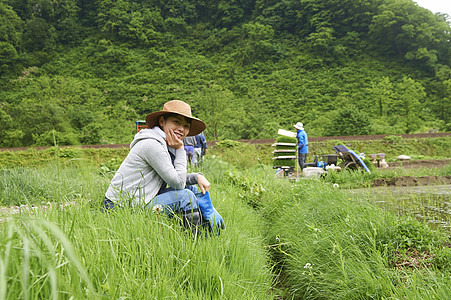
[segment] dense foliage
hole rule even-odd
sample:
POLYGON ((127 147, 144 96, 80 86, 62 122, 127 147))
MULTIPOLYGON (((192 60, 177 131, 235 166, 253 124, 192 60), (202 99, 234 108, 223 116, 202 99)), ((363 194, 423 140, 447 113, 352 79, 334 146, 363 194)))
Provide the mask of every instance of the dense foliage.
POLYGON ((430 130, 451 131, 450 111, 451 103, 451 30, 448 16, 433 13, 416 5, 412 0, 238 0, 186 1, 78 0, 0 0, 0 147, 67 144, 127 143, 134 133, 134 122, 171 99, 183 99, 191 104, 195 114, 207 122, 207 139, 273 138, 278 128, 292 129, 291 124, 301 120, 311 136, 425 132, 430 130))

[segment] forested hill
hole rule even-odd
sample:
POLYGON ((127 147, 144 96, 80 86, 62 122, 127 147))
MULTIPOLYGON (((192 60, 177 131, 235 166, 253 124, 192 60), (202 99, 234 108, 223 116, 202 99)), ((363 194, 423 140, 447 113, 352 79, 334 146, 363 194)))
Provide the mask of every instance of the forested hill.
POLYGON ((415 133, 432 130, 451 131, 451 30, 449 16, 431 13, 410 0, 95 0, 0 0, 0 147, 65 144, 129 143, 134 133, 134 123, 150 112, 161 108, 163 103, 171 99, 185 100, 192 105, 194 114, 207 122, 207 139, 235 139, 274 138, 279 127, 295 131, 291 124, 302 121, 310 136, 415 133))

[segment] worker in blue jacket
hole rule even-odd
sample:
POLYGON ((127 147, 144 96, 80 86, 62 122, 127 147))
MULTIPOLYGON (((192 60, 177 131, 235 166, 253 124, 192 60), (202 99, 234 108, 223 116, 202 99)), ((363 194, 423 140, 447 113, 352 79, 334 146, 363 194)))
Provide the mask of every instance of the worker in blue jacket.
POLYGON ((306 164, 306 158, 308 151, 308 137, 306 132, 305 131, 301 122, 297 122, 294 126, 297 130, 297 134, 296 135, 298 143, 298 162, 301 169, 305 168, 306 164))

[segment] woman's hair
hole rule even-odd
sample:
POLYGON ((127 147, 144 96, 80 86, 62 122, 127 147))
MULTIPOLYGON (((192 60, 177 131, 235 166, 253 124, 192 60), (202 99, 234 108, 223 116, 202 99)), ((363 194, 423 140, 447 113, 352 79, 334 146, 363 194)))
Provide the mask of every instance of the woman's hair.
MULTIPOLYGON (((163 117, 166 121, 169 117, 175 117, 180 116, 179 114, 175 113, 167 113, 159 117, 163 117)), ((190 124, 192 123, 192 119, 187 117, 184 117, 186 121, 190 124)), ((160 127, 159 122, 157 124, 158 127, 160 127)), ((150 128, 149 126, 148 128, 150 128)))
MULTIPOLYGON (((166 120, 170 117, 175 117, 180 116, 179 114, 175 113, 167 113, 159 117, 163 117, 165 121, 166 120)), ((187 122, 191 125, 192 121, 192 119, 187 117, 183 116, 187 122)), ((158 121, 157 126, 161 128, 160 124, 159 123, 158 121)))

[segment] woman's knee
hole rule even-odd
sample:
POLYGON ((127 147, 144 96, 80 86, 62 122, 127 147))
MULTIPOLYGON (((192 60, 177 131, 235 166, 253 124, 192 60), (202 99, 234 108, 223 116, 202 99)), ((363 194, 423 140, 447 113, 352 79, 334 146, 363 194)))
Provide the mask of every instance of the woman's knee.
POLYGON ((187 210, 194 209, 198 208, 198 201, 196 196, 194 192, 190 189, 184 189, 180 191, 180 203, 181 209, 186 211, 187 210))
POLYGON ((171 190, 156 196, 151 205, 157 205, 155 204, 163 205, 168 214, 181 211, 185 211, 194 209, 198 208, 198 203, 197 198, 193 191, 189 189, 184 189, 180 190, 171 190))
POLYGON ((188 189, 194 193, 194 194, 198 194, 199 192, 199 191, 196 185, 187 185, 186 189, 188 189))

